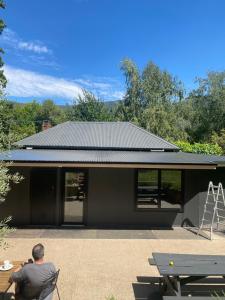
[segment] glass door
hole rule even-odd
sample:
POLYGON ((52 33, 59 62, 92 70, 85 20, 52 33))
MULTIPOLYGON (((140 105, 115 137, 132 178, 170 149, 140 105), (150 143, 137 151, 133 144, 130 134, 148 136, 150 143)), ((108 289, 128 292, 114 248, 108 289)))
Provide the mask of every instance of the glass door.
POLYGON ((64 223, 83 223, 84 219, 84 203, 86 199, 86 172, 84 171, 77 170, 73 171, 65 171, 64 183, 65 187, 64 191, 64 223))

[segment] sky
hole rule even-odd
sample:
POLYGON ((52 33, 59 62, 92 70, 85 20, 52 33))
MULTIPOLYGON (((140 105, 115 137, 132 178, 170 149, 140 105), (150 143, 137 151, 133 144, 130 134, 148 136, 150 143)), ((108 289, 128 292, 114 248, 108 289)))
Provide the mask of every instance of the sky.
POLYGON ((0 18, 4 19, 7 26, 0 38, 0 46, 5 50, 4 59, 5 64, 4 68, 8 82, 6 93, 9 98, 17 101, 24 102, 35 99, 41 101, 47 98, 53 99, 59 104, 69 103, 86 89, 105 101, 121 99, 125 91, 125 80, 120 68, 123 58, 133 59, 141 71, 150 59, 164 70, 168 71, 183 81, 185 88, 189 90, 194 87, 194 81, 196 77, 204 77, 209 70, 220 71, 225 70, 225 0, 68 0, 64 1, 58 0, 26 0, 14 1, 6 0, 6 9, 1 11, 0 18))

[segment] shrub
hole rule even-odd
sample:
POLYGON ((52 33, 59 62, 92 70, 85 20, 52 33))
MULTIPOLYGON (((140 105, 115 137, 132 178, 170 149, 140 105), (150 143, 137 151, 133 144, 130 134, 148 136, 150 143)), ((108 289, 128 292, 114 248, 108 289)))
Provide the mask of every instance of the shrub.
POLYGON ((189 142, 183 141, 176 141, 178 142, 173 142, 184 152, 196 153, 200 154, 217 155, 221 155, 223 154, 223 150, 218 144, 202 143, 198 143, 190 144, 189 142))

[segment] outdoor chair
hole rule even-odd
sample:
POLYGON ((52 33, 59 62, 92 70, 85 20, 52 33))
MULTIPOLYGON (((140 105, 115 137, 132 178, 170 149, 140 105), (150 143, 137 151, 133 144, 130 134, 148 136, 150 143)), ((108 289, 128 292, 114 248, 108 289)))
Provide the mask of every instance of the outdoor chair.
POLYGON ((51 299, 51 296, 50 296, 54 291, 56 289, 58 297, 59 300, 60 300, 60 297, 57 285, 58 275, 59 277, 59 271, 61 270, 58 270, 46 283, 38 297, 37 300, 46 300, 51 299))

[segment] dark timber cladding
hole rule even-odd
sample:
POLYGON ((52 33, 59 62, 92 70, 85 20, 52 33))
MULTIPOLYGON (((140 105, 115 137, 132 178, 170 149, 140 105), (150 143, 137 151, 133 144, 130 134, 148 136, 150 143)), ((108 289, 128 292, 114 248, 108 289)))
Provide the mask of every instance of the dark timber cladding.
POLYGON ((14 225, 40 225, 83 224, 93 226, 141 226, 164 227, 187 224, 191 226, 198 226, 209 180, 225 183, 225 156, 205 155, 181 152, 178 147, 145 130, 127 122, 66 122, 24 139, 16 143, 17 149, 0 154, 0 161, 11 162, 11 172, 18 172, 25 178, 20 184, 13 186, 7 197, 6 201, 0 206, 0 219, 12 214, 14 225))

